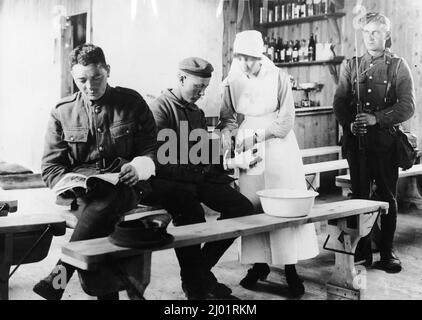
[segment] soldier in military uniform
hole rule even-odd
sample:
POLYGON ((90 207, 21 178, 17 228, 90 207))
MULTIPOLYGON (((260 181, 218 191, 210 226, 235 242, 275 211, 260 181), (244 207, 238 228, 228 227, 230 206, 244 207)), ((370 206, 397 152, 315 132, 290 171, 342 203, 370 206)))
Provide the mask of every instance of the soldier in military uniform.
MULTIPOLYGON (((336 117, 343 129, 343 154, 347 158, 350 170, 353 198, 369 199, 374 182, 376 187, 373 197, 379 200, 389 202, 389 209, 388 214, 381 217, 381 229, 379 243, 381 260, 375 263, 375 267, 393 273, 401 271, 401 262, 393 251, 393 240, 396 227, 397 213, 396 190, 398 175, 398 168, 395 149, 396 137, 394 127, 411 118, 415 109, 415 98, 413 81, 411 72, 405 60, 390 52, 386 47, 386 43, 391 39, 390 22, 388 18, 378 13, 368 13, 361 24, 365 46, 367 51, 363 56, 349 60, 342 74, 334 99, 334 110, 336 117), (358 137, 363 137, 366 158, 365 169, 360 167, 358 137), (359 85, 360 100, 364 112, 357 114, 357 85, 359 85), (356 69, 357 62, 359 66, 359 78, 356 69)), ((365 260, 365 265, 372 265, 371 241, 368 236, 359 243, 356 254, 365 260)))
MULTIPOLYGON (((134 90, 118 87, 113 88, 107 84, 111 66, 107 64, 102 48, 89 44, 76 47, 69 56, 72 76, 80 91, 60 101, 52 110, 46 135, 44 152, 42 160, 42 177, 48 187, 53 188, 64 175, 71 172, 87 175, 109 172, 119 172, 119 183, 115 186, 106 183, 97 185, 89 190, 72 190, 74 213, 79 221, 69 241, 75 241, 107 236, 112 232, 117 221, 124 212, 136 207, 142 184, 155 174, 155 167, 157 144, 157 131, 153 116, 148 106, 141 96, 134 90)), ((34 291, 46 299, 59 300, 65 289, 54 287, 54 280, 59 272, 66 271, 67 282, 75 271, 73 267, 59 261, 53 272, 34 286, 34 291)), ((118 298, 118 293, 109 296, 99 298, 118 298)))

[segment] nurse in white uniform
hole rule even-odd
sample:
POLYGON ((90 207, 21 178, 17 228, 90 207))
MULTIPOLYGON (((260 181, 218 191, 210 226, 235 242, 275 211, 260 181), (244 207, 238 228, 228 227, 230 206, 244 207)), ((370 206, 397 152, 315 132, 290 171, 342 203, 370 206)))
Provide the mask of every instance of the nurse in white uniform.
MULTIPOLYGON (((237 33, 233 49, 234 57, 228 77, 223 82, 224 91, 220 115, 220 122, 216 128, 222 130, 223 148, 230 148, 230 136, 236 131, 236 146, 241 149, 258 148, 258 153, 264 160, 252 169, 239 171, 239 190, 253 203, 257 213, 261 213, 262 209, 256 191, 273 188, 306 190, 305 175, 301 155, 293 129, 295 114, 294 103, 289 76, 263 55, 264 46, 261 33, 254 30, 237 33)), ((243 237, 240 246, 241 263, 255 263, 240 284, 249 289, 260 279, 265 279, 270 271, 268 264, 285 265, 285 273, 290 293, 295 296, 301 296, 304 292, 303 282, 297 274, 295 265, 298 261, 315 257, 319 252, 314 224, 308 224, 300 226, 282 229, 263 234, 243 237)))

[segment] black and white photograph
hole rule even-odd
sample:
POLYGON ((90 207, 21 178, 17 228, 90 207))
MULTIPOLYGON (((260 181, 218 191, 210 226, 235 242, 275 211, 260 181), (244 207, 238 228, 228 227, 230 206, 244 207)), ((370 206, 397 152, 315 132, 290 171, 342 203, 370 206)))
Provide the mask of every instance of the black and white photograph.
POLYGON ((254 319, 268 311, 262 303, 292 303, 299 308, 302 301, 422 300, 422 23, 422 0, 0 0, 0 300, 107 300, 140 300, 159 302, 153 309, 158 319, 221 319, 226 317, 254 319))

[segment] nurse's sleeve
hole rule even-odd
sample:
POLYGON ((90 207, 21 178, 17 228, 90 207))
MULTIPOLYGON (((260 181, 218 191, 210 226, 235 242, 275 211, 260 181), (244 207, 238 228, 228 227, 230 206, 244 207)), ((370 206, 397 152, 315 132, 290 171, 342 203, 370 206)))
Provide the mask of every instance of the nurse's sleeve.
POLYGON ((233 131, 239 128, 238 120, 238 116, 233 105, 231 97, 230 88, 227 82, 225 81, 222 87, 222 96, 221 105, 220 109, 219 122, 215 128, 224 131, 233 131))
POLYGON ((276 119, 267 129, 268 132, 271 136, 279 138, 285 138, 290 131, 292 130, 294 125, 295 111, 293 95, 288 74, 280 71, 279 78, 278 103, 278 115, 276 119))

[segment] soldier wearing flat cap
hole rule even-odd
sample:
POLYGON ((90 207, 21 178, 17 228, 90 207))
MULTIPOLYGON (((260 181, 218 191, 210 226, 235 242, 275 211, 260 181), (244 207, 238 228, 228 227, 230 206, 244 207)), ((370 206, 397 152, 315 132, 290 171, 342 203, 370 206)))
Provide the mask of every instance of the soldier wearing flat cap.
MULTIPOLYGON (((253 166, 258 160, 252 156, 248 159, 243 157, 243 163, 237 161, 229 162, 225 164, 195 163, 188 158, 188 163, 184 163, 183 159, 190 150, 195 147, 195 143, 186 140, 180 130, 185 125, 190 134, 193 130, 199 129, 207 132, 207 126, 204 112, 195 104, 204 94, 210 82, 213 68, 210 63, 200 58, 192 57, 180 61, 178 75, 178 84, 175 88, 166 90, 151 105, 151 109, 155 118, 159 133, 159 144, 164 145, 160 140, 160 131, 171 129, 177 133, 177 140, 173 143, 180 146, 176 163, 163 163, 160 158, 160 146, 158 153, 158 163, 157 175, 151 182, 155 194, 162 200, 162 204, 172 216, 174 225, 186 225, 205 222, 205 214, 201 202, 221 214, 220 219, 231 218, 253 213, 253 207, 249 200, 231 187, 232 178, 227 175, 227 170, 236 166, 253 166)), ((210 296, 219 297, 228 297, 232 290, 223 284, 219 283, 211 271, 220 258, 231 245, 235 239, 229 239, 204 244, 202 248, 198 245, 175 249, 181 270, 182 287, 188 299, 204 299, 210 296)))
MULTIPOLYGON (((415 112, 415 100, 414 85, 411 72, 405 60, 390 52, 386 46, 391 44, 390 20, 382 14, 370 12, 361 21, 361 27, 365 46, 367 51, 363 56, 350 59, 343 71, 334 99, 333 106, 336 117, 343 129, 343 154, 347 158, 350 170, 353 198, 368 199, 375 184, 374 197, 379 200, 389 202, 388 214, 381 217, 381 230, 378 242, 381 260, 375 263, 375 267, 391 273, 400 272, 402 268, 400 260, 393 251, 393 240, 396 227, 397 213, 396 193, 398 173, 395 130, 401 123, 410 119, 415 112), (366 154, 365 164, 360 161, 359 138, 366 154), (357 113, 357 106, 358 101, 363 107, 363 112, 357 113), (360 101, 357 100, 359 91, 360 101)), ((371 239, 367 236, 360 241, 356 250, 355 259, 363 261, 366 266, 372 265, 371 239)))

